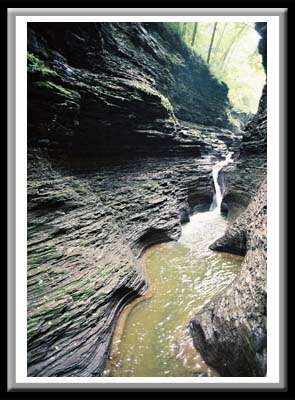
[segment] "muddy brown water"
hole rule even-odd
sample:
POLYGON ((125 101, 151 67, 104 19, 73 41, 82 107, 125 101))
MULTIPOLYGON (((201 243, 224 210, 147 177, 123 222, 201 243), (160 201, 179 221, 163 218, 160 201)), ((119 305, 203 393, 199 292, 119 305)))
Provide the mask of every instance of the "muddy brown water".
POLYGON ((191 377, 203 372, 209 376, 218 376, 218 373, 205 363, 201 356, 194 348, 188 327, 189 321, 213 296, 217 294, 233 281, 240 267, 243 258, 238 256, 224 253, 213 252, 208 247, 212 242, 223 234, 227 225, 226 219, 215 211, 196 214, 191 218, 191 222, 183 226, 182 234, 178 242, 173 242, 156 245, 146 251, 144 257, 144 267, 148 277, 149 289, 144 297, 136 300, 127 307, 119 319, 113 340, 112 349, 104 375, 114 377, 191 377))

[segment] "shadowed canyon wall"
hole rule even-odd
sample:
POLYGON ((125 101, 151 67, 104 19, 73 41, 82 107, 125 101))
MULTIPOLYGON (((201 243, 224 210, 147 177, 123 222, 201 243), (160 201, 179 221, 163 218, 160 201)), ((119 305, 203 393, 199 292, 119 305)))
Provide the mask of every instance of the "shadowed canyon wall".
POLYGON ((193 54, 182 42, 178 36, 160 23, 31 23, 28 29, 28 49, 29 55, 28 94, 29 98, 28 121, 30 145, 39 145, 54 149, 64 148, 68 151, 93 153, 107 155, 153 153, 178 153, 183 150, 194 155, 200 154, 198 138, 188 134, 177 118, 209 126, 218 124, 225 128, 231 127, 227 114, 229 104, 227 96, 228 90, 227 86, 218 82, 201 59, 193 54))
MULTIPOLYGON (((28 376, 100 376, 103 371, 117 318, 125 304, 146 290, 147 285, 140 258, 143 250, 154 243, 177 239, 181 232, 181 223, 188 219, 193 209, 204 209, 210 205, 214 191, 211 174, 212 164, 224 154, 228 147, 239 154, 241 135, 232 131, 227 115, 228 106, 227 87, 216 80, 203 62, 186 48, 175 34, 159 23, 29 23, 28 28, 28 376)), ((227 204, 241 203, 243 209, 248 205, 263 174, 263 162, 255 164, 257 157, 251 149, 251 155, 247 154, 227 169, 228 183, 227 204), (254 156, 250 174, 242 160, 249 160, 254 156)))
MULTIPOLYGON (((227 288, 225 292, 215 298, 189 323, 196 348, 200 351, 206 361, 220 372, 222 376, 265 376, 267 372, 267 285, 266 278, 267 256, 267 201, 266 174, 266 142, 267 136, 266 123, 266 85, 262 94, 257 114, 247 126, 241 144, 241 156, 238 162, 238 168, 248 171, 255 183, 254 188, 254 194, 259 183, 258 191, 245 211, 236 219, 223 236, 209 247, 213 250, 229 252, 245 256, 240 272, 234 282, 227 288), (252 173, 255 169, 260 171, 254 178, 252 173)), ((266 71, 266 43, 267 27, 266 23, 259 23, 255 26, 261 37, 258 49, 262 55, 263 64, 266 71)))

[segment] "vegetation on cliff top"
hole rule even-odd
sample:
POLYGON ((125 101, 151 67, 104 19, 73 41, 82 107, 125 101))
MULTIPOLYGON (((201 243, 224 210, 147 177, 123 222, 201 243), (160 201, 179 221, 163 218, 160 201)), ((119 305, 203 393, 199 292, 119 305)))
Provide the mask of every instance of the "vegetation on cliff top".
POLYGON ((199 22, 179 22, 175 23, 168 23, 168 27, 176 31, 189 48, 200 56, 209 66, 214 75, 221 81, 225 82, 229 88, 229 97, 232 104, 237 111, 256 113, 263 86, 265 82, 265 75, 260 54, 257 49, 259 36, 254 27, 254 23, 228 22, 209 23, 199 22))

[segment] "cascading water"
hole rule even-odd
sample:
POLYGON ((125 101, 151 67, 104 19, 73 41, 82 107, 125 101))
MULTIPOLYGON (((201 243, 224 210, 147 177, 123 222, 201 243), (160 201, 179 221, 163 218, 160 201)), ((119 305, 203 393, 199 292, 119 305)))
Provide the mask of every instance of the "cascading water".
POLYGON ((216 194, 216 207, 208 212, 197 213, 190 217, 190 222, 182 226, 182 234, 178 241, 156 245, 147 250, 143 259, 149 283, 149 291, 142 301, 134 302, 120 320, 118 324, 107 366, 104 372, 104 376, 120 377, 169 377, 218 376, 218 373, 205 363, 200 353, 195 350, 188 326, 190 319, 199 312, 206 303, 223 290, 233 281, 241 265, 242 257, 234 255, 210 250, 209 245, 224 234, 227 226, 227 219, 220 213, 222 200, 225 190, 225 186, 219 176, 221 169, 229 163, 234 162, 231 158, 233 153, 228 153, 225 159, 213 166, 213 175, 216 194))
POLYGON ((213 199, 213 202, 211 206, 211 211, 215 211, 219 213, 221 212, 221 205, 223 198, 225 190, 224 184, 220 185, 218 181, 219 172, 228 164, 233 162, 233 159, 231 158, 234 153, 233 152, 229 152, 226 156, 225 160, 223 160, 214 165, 212 171, 215 190, 215 202, 213 199))
POLYGON ((240 267, 243 258, 235 255, 210 250, 209 245, 224 234, 227 226, 227 221, 223 214, 209 211, 194 214, 188 223, 182 227, 182 234, 178 242, 173 242, 156 245, 147 250, 143 260, 149 283, 149 291, 146 297, 129 308, 130 312, 122 316, 117 326, 117 333, 114 337, 113 348, 104 375, 115 377, 185 377, 200 376, 219 376, 208 364, 207 366, 200 353, 195 350, 188 326, 190 319, 194 317, 210 299, 222 292, 234 279, 240 267))

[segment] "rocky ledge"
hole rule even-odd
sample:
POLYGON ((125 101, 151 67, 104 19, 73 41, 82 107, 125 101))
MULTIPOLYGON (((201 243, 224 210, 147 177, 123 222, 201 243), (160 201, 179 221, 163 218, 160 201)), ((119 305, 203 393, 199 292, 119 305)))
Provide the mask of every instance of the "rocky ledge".
POLYGON ((68 152, 78 154, 111 156, 153 154, 164 155, 184 153, 196 156, 200 155, 200 142, 181 124, 183 120, 207 126, 217 125, 221 128, 233 128, 229 120, 229 111, 228 88, 211 74, 207 65, 186 46, 182 42, 178 35, 161 23, 30 23, 28 27, 28 124, 29 131, 28 140, 30 146, 44 147, 56 152, 68 152))
MULTIPOLYGON (((199 158, 184 156, 161 158, 152 157, 140 159, 102 160, 51 157, 46 150, 30 149, 28 157, 28 376, 100 376, 103 371, 117 319, 122 309, 131 299, 144 293, 147 287, 145 276, 140 265, 140 256, 147 247, 155 243, 178 239, 181 233, 181 223, 188 222, 191 212, 209 209, 214 193, 211 168, 224 153, 224 146, 216 144, 216 135, 211 132, 215 139, 204 147, 211 145, 210 155, 205 154, 199 158)), ((257 166, 256 174, 245 171, 243 180, 238 159, 226 172, 230 185, 228 197, 243 198, 244 205, 240 204, 239 212, 246 207, 260 179, 261 169, 257 166)))
MULTIPOLYGON (((240 272, 235 280, 222 294, 215 298, 200 311, 190 323, 190 328, 195 346, 203 356, 206 362, 218 370, 222 376, 265 376, 267 372, 267 352, 266 327, 267 303, 266 299, 267 287, 266 275, 267 259, 266 215, 267 211, 266 161, 267 124, 266 89, 265 85, 257 113, 247 126, 240 147, 240 157, 238 163, 239 172, 229 176, 228 194, 226 200, 230 203, 243 202, 245 179, 247 180, 247 173, 256 184, 248 186, 253 199, 245 211, 236 219, 223 236, 209 247, 214 250, 228 252, 245 256, 240 272)), ((263 64, 266 71, 266 23, 256 23, 256 29, 261 35, 259 50, 262 55, 263 64)))
POLYGON ((141 23, 62 24, 30 23, 28 31, 28 376, 100 376, 103 372, 117 318, 125 304, 146 290, 146 280, 140 265, 140 256, 145 248, 159 241, 176 240, 181 233, 181 223, 186 222, 193 211, 208 209, 214 192, 211 173, 212 165, 223 156, 227 148, 234 150, 236 162, 227 167, 227 201, 232 219, 247 207, 265 173, 265 157, 262 151, 254 156, 240 152, 240 135, 229 130, 227 88, 213 77, 203 62, 182 45, 173 32, 167 32, 163 24, 141 23))
POLYGON ((181 232, 181 223, 186 222, 195 207, 208 209, 213 196, 212 166, 221 155, 217 148, 215 156, 191 157, 147 158, 139 160, 109 160, 61 159, 53 158, 43 150, 30 150, 28 156, 28 370, 29 376, 100 376, 103 371, 114 328, 122 307, 134 297, 144 293, 147 286, 144 274, 140 266, 140 256, 147 247, 155 243, 178 239, 181 232))
POLYGON ((217 369, 222 376, 266 376, 266 348, 267 344, 266 323, 266 270, 267 260, 266 251, 267 247, 266 230, 266 181, 261 185, 257 194, 245 212, 241 214, 223 236, 210 246, 212 250, 228 252, 245 256, 240 272, 234 282, 220 295, 215 298, 207 305, 201 311, 189 324, 195 345, 209 365, 217 369))
POLYGON ((140 256, 145 248, 156 242, 177 239, 181 231, 181 222, 187 221, 194 206, 209 207, 213 193, 211 174, 212 165, 225 151, 227 146, 238 152, 240 138, 229 129, 227 87, 215 79, 204 62, 187 48, 175 33, 160 23, 28 23, 28 376, 98 376, 102 374, 116 321, 123 306, 146 290, 146 279, 140 267, 140 256))

